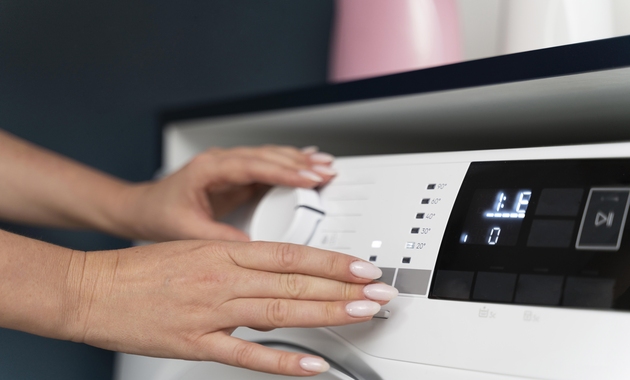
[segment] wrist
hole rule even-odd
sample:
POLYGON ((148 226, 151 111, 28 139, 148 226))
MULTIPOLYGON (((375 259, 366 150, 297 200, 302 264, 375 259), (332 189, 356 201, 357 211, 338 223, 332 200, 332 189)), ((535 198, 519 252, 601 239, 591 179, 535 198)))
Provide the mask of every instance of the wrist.
POLYGON ((102 340, 108 307, 108 299, 107 294, 112 292, 114 285, 114 279, 118 263, 118 251, 92 252, 73 251, 71 260, 68 266, 61 312, 63 331, 65 335, 63 339, 81 343, 91 343, 102 340))

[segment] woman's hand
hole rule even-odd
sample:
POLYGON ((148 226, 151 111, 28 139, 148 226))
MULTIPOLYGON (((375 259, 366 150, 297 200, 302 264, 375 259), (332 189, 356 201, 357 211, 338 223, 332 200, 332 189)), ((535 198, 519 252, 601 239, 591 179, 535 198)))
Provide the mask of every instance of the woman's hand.
POLYGON ((290 244, 255 242, 179 241, 105 252, 75 253, 68 274, 68 283, 79 288, 65 293, 75 298, 65 301, 72 313, 67 323, 70 339, 107 349, 151 356, 214 361, 266 372, 297 376, 312 375, 326 370, 329 366, 322 359, 310 355, 280 351, 231 337, 231 333, 240 325, 265 330, 283 327, 313 327, 343 325, 367 321, 388 301, 397 295, 397 291, 388 285, 370 282, 381 275, 380 270, 371 264, 348 255, 290 244))
POLYGON ((124 191, 118 215, 123 215, 118 222, 112 225, 118 234, 129 237, 155 241, 191 239, 215 239, 245 241, 250 240, 245 233, 231 226, 216 221, 247 201, 269 185, 279 185, 310 188, 326 183, 336 174, 330 166, 334 157, 311 148, 300 151, 292 147, 276 146, 265 146, 255 148, 211 149, 197 156, 181 170, 159 181, 131 186, 124 191))

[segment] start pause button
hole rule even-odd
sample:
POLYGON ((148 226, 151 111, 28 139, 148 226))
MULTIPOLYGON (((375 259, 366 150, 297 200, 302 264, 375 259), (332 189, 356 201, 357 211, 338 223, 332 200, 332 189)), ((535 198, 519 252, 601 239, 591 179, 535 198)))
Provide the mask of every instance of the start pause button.
POLYGON ((605 250, 618 250, 621 242, 621 238, 626 219, 630 197, 630 188, 591 188, 589 196, 583 216, 576 244, 576 249, 605 250))

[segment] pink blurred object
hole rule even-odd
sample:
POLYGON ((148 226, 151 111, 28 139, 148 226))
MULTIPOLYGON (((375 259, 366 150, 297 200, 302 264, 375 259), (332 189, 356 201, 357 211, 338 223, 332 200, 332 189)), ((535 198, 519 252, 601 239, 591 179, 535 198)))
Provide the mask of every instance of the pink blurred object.
POLYGON ((346 81, 401 72, 458 62, 462 59, 458 12, 455 0, 336 0, 336 16, 333 33, 329 79, 334 82, 346 81))

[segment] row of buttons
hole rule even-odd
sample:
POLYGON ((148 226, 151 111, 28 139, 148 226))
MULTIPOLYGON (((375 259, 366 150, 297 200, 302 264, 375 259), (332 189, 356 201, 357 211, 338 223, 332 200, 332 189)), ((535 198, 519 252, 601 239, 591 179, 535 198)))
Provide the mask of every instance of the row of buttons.
POLYGON ((425 295, 427 294, 430 279, 432 271, 423 269, 391 268, 380 268, 384 274, 377 280, 396 287, 400 293, 404 294, 425 295))
POLYGON ((613 298, 614 279, 602 278, 577 277, 557 275, 522 274, 512 273, 480 272, 440 270, 436 274, 435 284, 432 295, 438 298, 508 303, 553 306, 561 305, 577 307, 608 308, 612 306, 613 298))

